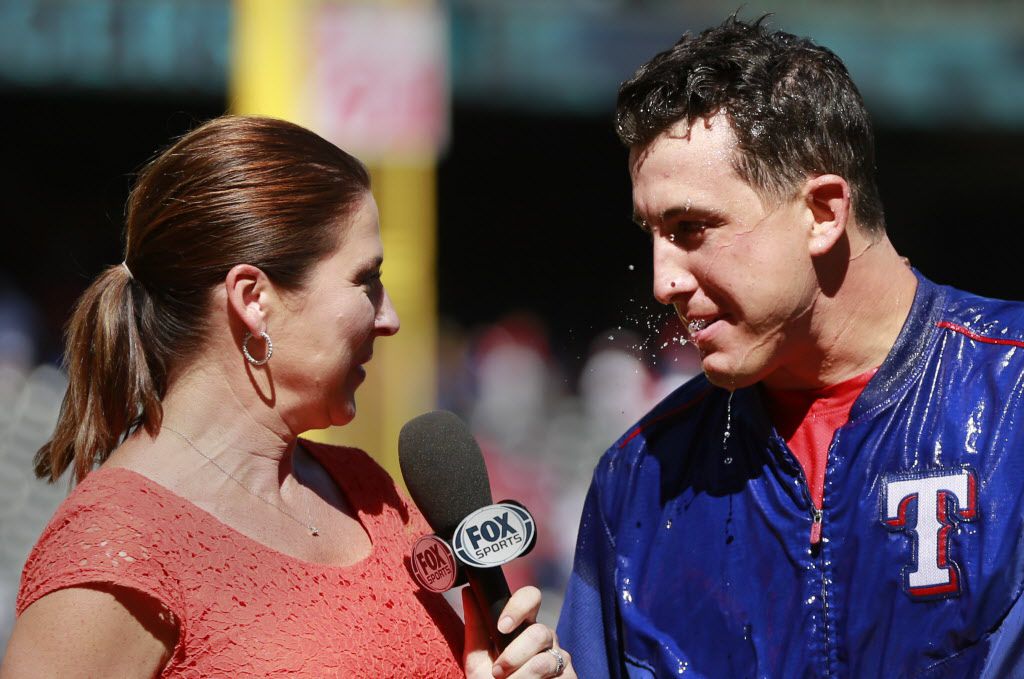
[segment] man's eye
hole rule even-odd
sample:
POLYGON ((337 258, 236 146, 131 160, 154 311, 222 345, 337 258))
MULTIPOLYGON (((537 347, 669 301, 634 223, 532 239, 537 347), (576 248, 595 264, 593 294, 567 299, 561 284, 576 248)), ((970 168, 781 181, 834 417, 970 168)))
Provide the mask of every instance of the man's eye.
POLYGON ((688 235, 692 235, 699 234, 706 230, 707 226, 706 222, 700 221, 684 221, 676 223, 674 230, 681 234, 688 235))
POLYGON ((695 239, 702 238, 704 233, 708 227, 707 221, 679 221, 667 225, 664 234, 667 239, 672 242, 681 241, 691 242, 695 239))

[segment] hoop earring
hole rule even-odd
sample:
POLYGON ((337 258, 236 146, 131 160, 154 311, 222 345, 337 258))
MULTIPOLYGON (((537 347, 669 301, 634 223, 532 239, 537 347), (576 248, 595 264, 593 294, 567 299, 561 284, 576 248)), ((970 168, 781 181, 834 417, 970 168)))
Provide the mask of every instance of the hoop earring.
POLYGON ((260 335, 265 342, 267 348, 265 357, 258 360, 253 357, 248 348, 248 343, 253 337, 252 332, 246 331, 243 339, 242 346, 243 353, 247 361, 254 366, 264 366, 270 359, 273 352, 273 345, 270 337, 267 332, 261 330, 260 335))

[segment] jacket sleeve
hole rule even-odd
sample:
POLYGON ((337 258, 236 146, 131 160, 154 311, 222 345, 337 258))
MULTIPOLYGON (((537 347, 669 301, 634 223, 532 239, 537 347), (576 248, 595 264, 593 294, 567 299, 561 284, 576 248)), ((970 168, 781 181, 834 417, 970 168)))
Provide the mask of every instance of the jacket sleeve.
POLYGON ((586 498, 577 538, 575 559, 557 629, 560 645, 568 650, 572 656, 575 669, 580 677, 621 677, 625 675, 622 665, 615 584, 616 560, 613 535, 609 529, 601 508, 599 475, 596 473, 586 498))

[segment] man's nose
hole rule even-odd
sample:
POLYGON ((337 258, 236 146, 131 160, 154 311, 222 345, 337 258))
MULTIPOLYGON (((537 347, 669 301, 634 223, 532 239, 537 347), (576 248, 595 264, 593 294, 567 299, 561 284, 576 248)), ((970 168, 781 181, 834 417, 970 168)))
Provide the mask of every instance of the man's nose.
POLYGON ((679 297, 692 294, 697 288, 696 280, 690 271, 688 254, 668 239, 664 237, 656 235, 653 241, 653 295, 661 303, 666 305, 671 304, 679 297))

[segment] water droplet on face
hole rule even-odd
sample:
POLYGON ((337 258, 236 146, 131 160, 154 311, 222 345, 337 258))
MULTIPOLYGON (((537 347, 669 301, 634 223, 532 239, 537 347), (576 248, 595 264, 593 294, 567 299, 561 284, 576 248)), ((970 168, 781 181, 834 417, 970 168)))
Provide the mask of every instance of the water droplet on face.
POLYGON ((628 603, 626 604, 632 603, 632 597, 631 593, 627 590, 622 591, 622 598, 624 603, 628 603))
POLYGON ((635 270, 635 266, 633 265, 628 265, 628 270, 631 271, 635 270))
POLYGON ((665 527, 667 529, 671 529, 672 525, 672 521, 673 520, 670 519, 666 520, 665 527))

